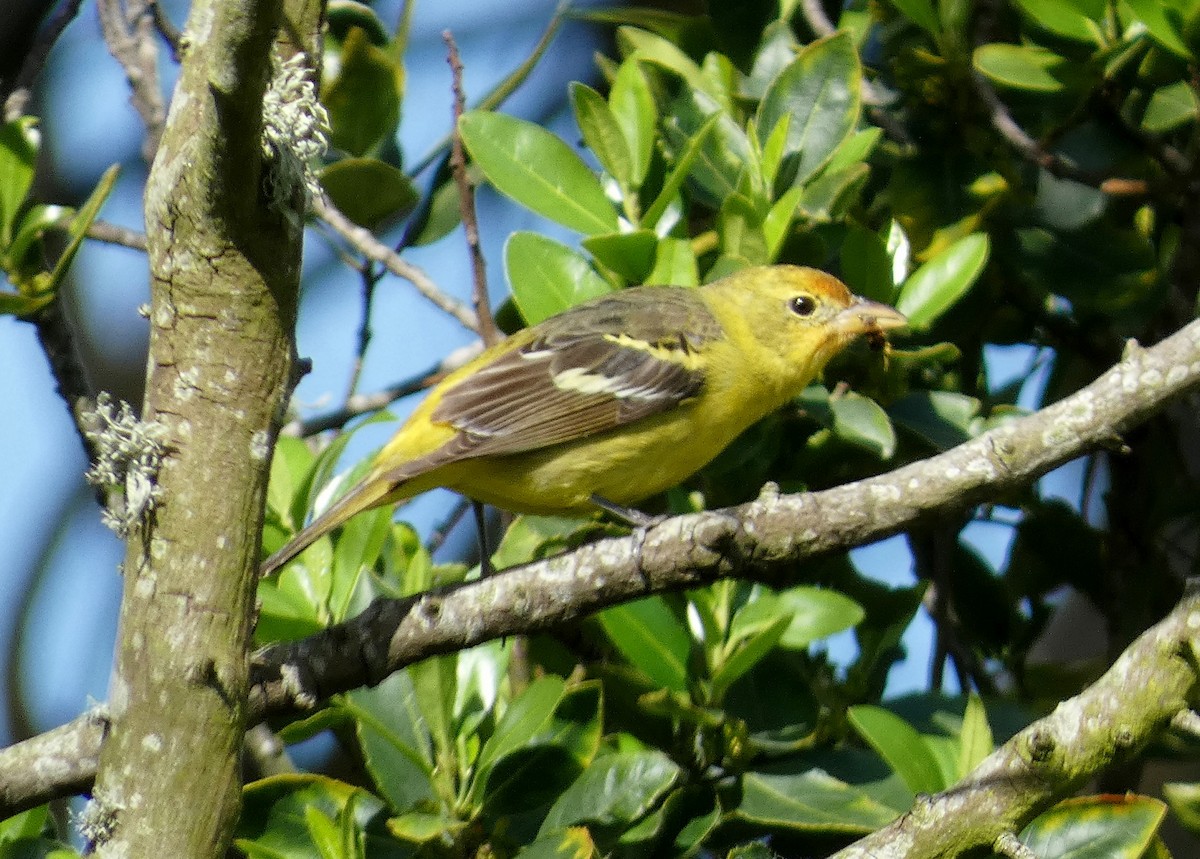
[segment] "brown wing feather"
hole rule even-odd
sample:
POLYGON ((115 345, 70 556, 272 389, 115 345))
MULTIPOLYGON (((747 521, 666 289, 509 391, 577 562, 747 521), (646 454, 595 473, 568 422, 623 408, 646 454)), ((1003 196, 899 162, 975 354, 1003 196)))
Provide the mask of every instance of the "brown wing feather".
POLYGON ((703 372, 685 359, 704 342, 720 335, 720 326, 691 290, 652 286, 657 300, 650 308, 627 291, 580 306, 542 324, 529 344, 504 354, 445 393, 430 418, 460 430, 460 436, 437 453, 438 459, 515 453, 552 445, 609 430, 669 409, 701 393, 703 372), (635 337, 654 348, 629 345, 630 314, 636 314, 635 337))

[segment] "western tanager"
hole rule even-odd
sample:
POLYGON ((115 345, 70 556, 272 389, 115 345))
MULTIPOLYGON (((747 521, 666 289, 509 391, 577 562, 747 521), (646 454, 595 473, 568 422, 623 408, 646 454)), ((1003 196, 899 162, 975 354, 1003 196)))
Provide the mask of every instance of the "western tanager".
POLYGON ((708 463, 745 429, 798 394, 834 354, 860 334, 878 335, 906 324, 906 318, 892 307, 853 296, 841 281, 816 269, 780 265, 749 268, 699 288, 655 286, 634 287, 577 305, 495 345, 441 381, 377 455, 368 474, 263 564, 262 575, 270 575, 316 540, 360 512, 443 486, 510 511, 551 514, 594 511, 596 498, 627 506, 675 485, 708 463))

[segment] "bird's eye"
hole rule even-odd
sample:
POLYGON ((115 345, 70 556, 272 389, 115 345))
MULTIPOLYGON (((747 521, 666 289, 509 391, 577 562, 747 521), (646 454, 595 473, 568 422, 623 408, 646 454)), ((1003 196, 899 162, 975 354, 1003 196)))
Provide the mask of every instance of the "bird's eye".
POLYGON ((797 315, 801 317, 806 317, 812 315, 816 309, 816 301, 812 296, 805 294, 792 297, 788 303, 789 309, 797 315))

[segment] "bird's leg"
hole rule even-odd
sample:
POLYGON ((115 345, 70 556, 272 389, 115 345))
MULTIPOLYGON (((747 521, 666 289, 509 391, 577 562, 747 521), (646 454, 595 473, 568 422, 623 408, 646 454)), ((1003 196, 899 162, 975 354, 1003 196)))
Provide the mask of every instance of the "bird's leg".
POLYGON ((594 505, 615 518, 635 528, 646 528, 656 524, 667 517, 661 516, 650 516, 636 509, 618 504, 593 493, 589 499, 594 505))
POLYGON ((493 575, 495 571, 492 566, 491 555, 487 533, 487 526, 484 507, 483 503, 472 499, 471 503, 476 523, 480 555, 480 575, 482 579, 493 575))

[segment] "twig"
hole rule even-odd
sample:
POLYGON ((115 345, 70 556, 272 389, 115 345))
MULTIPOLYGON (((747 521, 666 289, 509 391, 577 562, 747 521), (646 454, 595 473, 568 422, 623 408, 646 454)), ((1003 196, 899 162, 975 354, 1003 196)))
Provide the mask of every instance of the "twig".
POLYGON ((152 162, 164 129, 167 113, 161 90, 157 68, 158 50, 155 38, 155 18, 151 3, 140 0, 98 0, 97 4, 103 37, 109 50, 124 70, 132 91, 131 101, 146 126, 146 137, 143 144, 143 157, 147 163, 152 162))
POLYGON ((377 239, 367 230, 355 224, 335 207, 332 202, 323 196, 313 198, 312 211, 346 241, 366 257, 382 265, 395 275, 411 283, 422 296, 453 317, 465 327, 478 333, 478 325, 474 313, 464 304, 442 292, 422 269, 409 263, 377 239))
POLYGON ((171 48, 173 58, 177 63, 180 59, 180 47, 182 35, 179 30, 168 17, 159 0, 149 0, 150 9, 153 16, 155 27, 171 48))
POLYGON ((1057 177, 1074 181, 1094 187, 1111 196, 1140 196, 1148 193, 1148 184, 1144 179, 1112 177, 1097 172, 1084 170, 1053 153, 1047 151, 1018 124, 987 79, 981 73, 973 71, 971 75, 975 90, 990 112, 990 120, 993 127, 1022 157, 1057 177))
POLYGON ((455 527, 461 520, 467 511, 471 509, 473 503, 467 497, 460 497, 448 515, 433 527, 426 544, 427 551, 432 555, 439 550, 455 527))
POLYGON ((147 248, 146 237, 143 233, 113 224, 105 221, 97 220, 90 225, 87 231, 88 238, 145 252, 147 248))
POLYGON ((64 30, 77 15, 83 0, 69 0, 60 6, 39 33, 26 56, 10 91, 4 94, 4 121, 10 122, 22 116, 32 96, 32 85, 41 71, 51 50, 64 30))
MULTIPOLYGON (((1130 349, 1124 359, 1089 386, 1035 414, 1013 420, 947 452, 879 476, 819 492, 796 495, 767 495, 739 507, 671 518, 628 537, 606 539, 481 580, 401 600, 378 600, 359 616, 301 641, 273 645, 255 657, 250 698, 251 720, 301 711, 332 694, 375 682, 416 661, 497 638, 554 627, 610 605, 652 593, 696 587, 722 577, 738 576, 778 584, 792 581, 799 562, 897 533, 931 516, 971 507, 989 497, 1001 496, 1151 417, 1163 406, 1200 386, 1200 324, 1198 320, 1150 349, 1130 349)), ((1161 728, 1187 706, 1166 693, 1167 683, 1196 683, 1195 668, 1166 643, 1175 635, 1196 636, 1197 598, 1191 597, 1168 618, 1136 642, 1114 668, 1121 685, 1100 695, 1121 710, 1115 725, 1125 728, 1136 714, 1140 727, 1161 728), (1153 712, 1123 706, 1127 696, 1141 690, 1151 691, 1158 701, 1153 712), (1128 678, 1134 672, 1151 671, 1154 681, 1128 678)), ((76 790, 81 779, 66 782, 47 777, 21 792, 0 795, 0 817, 76 790)), ((41 736, 0 752, 0 785, 8 786, 37 764, 30 752, 41 736)), ((980 790, 995 763, 995 755, 978 768, 970 788, 980 790)), ((1059 707, 1076 732, 1085 725, 1073 703, 1059 707)), ((1037 750, 1039 723, 1021 734, 1028 749, 1037 750)), ((919 855, 884 851, 873 854, 856 845, 845 856, 919 855)), ((1101 756, 1123 744, 1108 742, 1090 747, 1101 756)), ((77 735, 85 728, 79 718, 62 730, 77 735)), ((1093 725, 1100 730, 1114 714, 1107 710, 1093 725)), ((900 822, 927 819, 913 813, 900 822)), ((90 748, 81 741, 81 756, 90 748)))
POLYGON ((446 359, 423 373, 372 394, 352 396, 343 407, 332 412, 302 421, 292 421, 283 428, 281 435, 306 438, 331 429, 338 429, 357 416, 381 409, 398 399, 417 393, 437 383, 444 375, 461 366, 479 354, 482 348, 481 343, 475 342, 452 352, 446 359))
POLYGON ((402 600, 379 600, 358 617, 301 641, 273 646, 260 654, 250 700, 258 718, 296 710, 301 705, 364 684, 373 684, 414 661, 494 639, 551 628, 611 605, 653 593, 692 588, 731 576, 779 586, 793 584, 794 570, 805 560, 890 536, 923 521, 1010 492, 1088 450, 1109 444, 1123 431, 1146 420, 1170 400, 1200 385, 1200 321, 1195 321, 1151 349, 1128 349, 1125 358, 1092 384, 1037 413, 1008 422, 945 453, 882 475, 820 492, 769 497, 737 507, 671 518, 624 538, 610 538, 479 581, 402 600))
POLYGON ((74 425, 90 462, 96 462, 97 450, 85 431, 86 416, 95 408, 96 394, 76 346, 73 333, 61 307, 61 299, 57 297, 32 318, 42 348, 46 355, 59 394, 66 404, 72 416, 74 425))
POLYGON ((353 399, 356 393, 365 359, 365 354, 369 346, 372 336, 371 319, 374 295, 380 276, 373 264, 359 266, 362 289, 362 313, 357 338, 357 345, 350 379, 347 386, 346 403, 353 399))
POLYGON ((466 161, 461 137, 458 131, 458 122, 464 110, 465 98, 462 83, 462 72, 463 68, 457 46, 450 31, 445 29, 442 36, 448 50, 448 60, 452 73, 452 86, 454 99, 450 165, 458 190, 461 217, 472 264, 474 304, 479 331, 485 345, 490 346, 502 339, 502 334, 497 328, 491 313, 486 280, 485 262, 481 248, 472 186, 467 174, 466 161))

